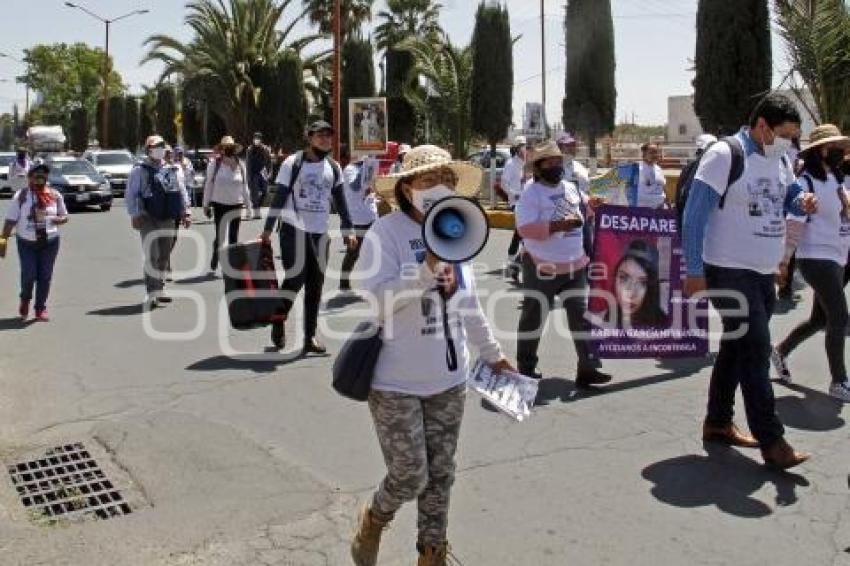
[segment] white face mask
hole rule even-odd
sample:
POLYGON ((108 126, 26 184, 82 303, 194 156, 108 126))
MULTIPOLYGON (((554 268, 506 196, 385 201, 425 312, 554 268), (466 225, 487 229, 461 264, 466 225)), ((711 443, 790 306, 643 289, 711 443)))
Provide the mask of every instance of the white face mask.
POLYGON ((159 161, 163 160, 166 154, 166 149, 164 148, 155 147, 150 150, 150 157, 155 160, 159 161))
POLYGON ((437 202, 445 198, 455 196, 455 191, 444 185, 438 185, 426 190, 412 191, 412 205, 424 215, 437 202))
POLYGON ((792 148, 793 144, 792 140, 776 136, 773 142, 771 145, 765 144, 763 149, 765 157, 772 160, 778 159, 787 154, 788 151, 792 148))

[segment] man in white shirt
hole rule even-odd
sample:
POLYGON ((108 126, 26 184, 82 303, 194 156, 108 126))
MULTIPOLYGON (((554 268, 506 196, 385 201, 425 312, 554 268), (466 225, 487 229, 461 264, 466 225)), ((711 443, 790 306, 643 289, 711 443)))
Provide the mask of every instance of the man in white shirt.
POLYGON ((8 177, 11 188, 13 194, 27 187, 28 183, 27 177, 29 170, 33 167, 33 162, 28 158, 26 148, 20 146, 16 152, 16 158, 9 164, 8 177))
POLYGON ((660 147, 655 143, 649 142, 641 145, 642 159, 639 165, 639 182, 635 199, 632 206, 656 209, 663 208, 666 203, 666 194, 665 190, 666 182, 662 169, 658 164, 661 154, 660 147))
MULTIPOLYGON (((508 198, 509 205, 513 211, 520 198, 527 177, 525 171, 525 162, 527 150, 527 142, 525 136, 518 136, 510 150, 512 156, 505 164, 502 172, 501 185, 508 198)), ((508 250, 508 262, 505 268, 505 276, 517 281, 521 268, 517 258, 521 238, 515 229, 508 250)))

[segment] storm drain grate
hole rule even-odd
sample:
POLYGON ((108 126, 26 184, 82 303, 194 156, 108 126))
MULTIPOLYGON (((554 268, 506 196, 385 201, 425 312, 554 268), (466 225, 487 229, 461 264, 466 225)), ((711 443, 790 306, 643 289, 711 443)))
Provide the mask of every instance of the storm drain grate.
POLYGON ((91 518, 107 519, 132 513, 131 508, 82 443, 75 443, 56 447, 46 451, 42 457, 8 466, 8 471, 22 504, 29 510, 34 518, 91 518))

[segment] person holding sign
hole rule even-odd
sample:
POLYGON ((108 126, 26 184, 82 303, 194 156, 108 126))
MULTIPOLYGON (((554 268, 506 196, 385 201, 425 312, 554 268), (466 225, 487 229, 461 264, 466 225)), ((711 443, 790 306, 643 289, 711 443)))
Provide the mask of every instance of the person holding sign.
POLYGON ((784 438, 784 428, 776 413, 774 393, 770 381, 771 342, 769 325, 775 302, 774 273, 783 257, 786 232, 785 211, 801 216, 817 211, 817 196, 802 191, 786 153, 800 129, 801 117, 793 102, 785 96, 775 93, 761 100, 752 113, 749 126, 743 128, 728 142, 714 144, 703 156, 691 187, 684 214, 683 239, 688 275, 684 293, 690 296, 710 290, 712 303, 721 315, 723 331, 719 352, 712 373, 702 439, 743 447, 760 447, 766 466, 787 469, 806 461, 811 455, 795 451, 784 438), (740 384, 752 436, 744 433, 732 422, 735 393, 740 384), (743 150, 745 165, 741 177, 730 182, 730 172, 733 166, 733 143, 743 150))
POLYGON ((476 295, 472 268, 467 265, 447 265, 424 246, 422 224, 431 205, 448 196, 474 196, 479 188, 483 172, 473 164, 453 161, 448 151, 427 144, 410 150, 401 172, 377 180, 377 191, 382 198, 395 204, 400 209, 376 220, 363 243, 356 280, 376 300, 377 316, 382 327, 382 345, 375 369, 368 403, 388 473, 360 515, 351 553, 356 566, 375 566, 382 533, 403 503, 417 499, 419 564, 444 564, 448 553, 447 528, 450 495, 454 477, 456 449, 463 415, 470 365, 468 343, 494 371, 512 370, 492 332, 476 295))
POLYGON ((599 361, 591 358, 586 341, 590 328, 585 316, 587 309, 587 278, 586 269, 590 261, 584 249, 583 226, 584 222, 583 203, 592 204, 574 184, 564 181, 563 157, 557 145, 550 141, 537 146, 532 154, 533 182, 529 183, 517 205, 515 213, 519 234, 523 238, 525 251, 522 261, 524 295, 518 329, 517 358, 521 374, 538 377, 536 370, 538 360, 537 351, 543 327, 557 295, 565 293, 564 305, 578 358, 576 383, 580 388, 608 383, 612 376, 599 371, 599 361))

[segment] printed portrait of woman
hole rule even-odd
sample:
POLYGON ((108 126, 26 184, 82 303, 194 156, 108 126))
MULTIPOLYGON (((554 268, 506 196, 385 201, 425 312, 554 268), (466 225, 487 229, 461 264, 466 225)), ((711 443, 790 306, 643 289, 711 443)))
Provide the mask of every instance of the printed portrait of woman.
POLYGON ((614 282, 613 291, 616 308, 616 312, 608 311, 605 321, 620 328, 645 327, 666 327, 668 317, 662 309, 660 303, 659 255, 657 250, 642 240, 634 240, 628 247, 613 271, 614 282))

